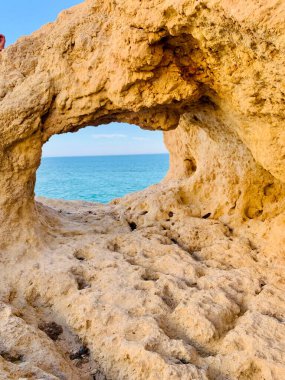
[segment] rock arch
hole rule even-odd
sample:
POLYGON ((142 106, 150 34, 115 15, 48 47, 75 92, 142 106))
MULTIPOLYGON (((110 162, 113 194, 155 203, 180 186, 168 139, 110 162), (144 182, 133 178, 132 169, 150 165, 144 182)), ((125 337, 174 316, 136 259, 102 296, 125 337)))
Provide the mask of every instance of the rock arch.
POLYGON ((1 79, 0 85, 1 145, 0 233, 2 245, 17 240, 26 240, 38 233, 38 211, 34 203, 35 172, 40 162, 42 145, 54 134, 77 130, 87 125, 98 125, 113 121, 133 123, 143 128, 167 130, 166 141, 172 155, 172 167, 168 178, 185 180, 182 186, 183 199, 189 203, 188 192, 192 190, 191 202, 199 204, 210 197, 211 190, 223 182, 221 194, 210 201, 214 217, 224 217, 238 204, 239 214, 251 218, 268 215, 263 212, 264 204, 270 203, 270 213, 280 212, 280 207, 272 207, 272 190, 278 199, 283 199, 285 175, 284 154, 284 130, 283 123, 284 105, 280 82, 283 78, 280 73, 284 41, 275 37, 275 30, 284 31, 282 20, 275 16, 282 4, 259 10, 254 0, 252 6, 256 13, 254 21, 241 0, 237 2, 235 12, 223 1, 196 2, 176 1, 175 6, 166 1, 132 1, 128 8, 122 0, 98 1, 89 0, 62 13, 55 23, 49 24, 28 37, 24 37, 1 53, 0 59, 1 79), (194 166, 200 169, 199 181, 194 175, 191 184, 187 182, 194 166), (190 171, 182 168, 185 161, 196 163, 190 171), (204 143, 214 147, 207 159, 207 151, 202 149, 204 143), (268 185, 272 188, 269 199, 263 200, 268 185), (232 189, 239 182, 240 192, 232 189), (266 10, 268 18, 262 18, 266 10), (242 193, 245 201, 239 200, 242 193))

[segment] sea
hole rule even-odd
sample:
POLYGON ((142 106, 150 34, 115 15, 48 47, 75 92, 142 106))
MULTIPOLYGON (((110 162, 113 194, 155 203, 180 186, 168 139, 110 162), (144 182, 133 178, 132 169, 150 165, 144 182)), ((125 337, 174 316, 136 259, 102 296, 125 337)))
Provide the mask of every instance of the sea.
POLYGON ((55 199, 76 200, 81 200, 94 202, 107 203, 114 199, 143 189, 162 180, 166 174, 169 166, 169 154, 146 154, 144 155, 97 156, 73 157, 44 157, 37 172, 37 178, 35 191, 37 196, 42 196, 55 199))

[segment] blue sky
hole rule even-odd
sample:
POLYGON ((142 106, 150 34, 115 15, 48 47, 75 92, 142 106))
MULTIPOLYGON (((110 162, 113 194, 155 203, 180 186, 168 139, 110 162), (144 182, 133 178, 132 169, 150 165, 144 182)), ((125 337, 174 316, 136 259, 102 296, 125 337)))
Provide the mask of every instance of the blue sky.
MULTIPOLYGON (((112 123, 97 128, 91 127, 87 127, 76 133, 53 136, 45 145, 43 151, 43 156, 67 156, 100 155, 136 154, 153 153, 165 153, 166 149, 163 143, 163 139, 162 132, 158 131, 154 132, 142 130, 136 126, 131 126, 126 124, 112 123)), ((16 41, 19 37, 29 34, 38 29, 43 25, 56 19, 59 12, 74 5, 78 4, 82 1, 74 0, 45 1, 33 0, 26 1, 20 0, 3 0, 1 5, 0 20, 0 33, 5 34, 6 38, 6 46, 16 41)))
POLYGON ((44 156, 77 156, 86 155, 90 156, 95 155, 110 155, 137 154, 166 153, 162 137, 162 133, 157 131, 145 131, 133 125, 114 123, 98 127, 87 127, 75 133, 69 133, 59 136, 53 136, 49 142, 44 145, 44 156))

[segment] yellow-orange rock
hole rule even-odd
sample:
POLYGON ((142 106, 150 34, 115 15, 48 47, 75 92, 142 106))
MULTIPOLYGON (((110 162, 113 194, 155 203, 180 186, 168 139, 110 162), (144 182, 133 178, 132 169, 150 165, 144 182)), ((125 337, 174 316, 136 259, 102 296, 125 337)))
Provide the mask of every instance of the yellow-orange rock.
POLYGON ((214 380, 283 380, 285 376, 284 244, 285 240, 285 164, 284 91, 285 5, 278 1, 211 0, 203 1, 175 0, 88 0, 62 13, 57 20, 4 50, 0 56, 0 237, 1 261, 0 376, 4 379, 19 379, 214 380), (104 206, 90 203, 34 200, 34 186, 43 144, 54 134, 75 131, 87 125, 107 124, 112 121, 133 123, 143 128, 163 130, 170 157, 170 171, 162 183, 104 206), (62 327, 63 333, 53 341, 39 326, 53 322, 62 327))

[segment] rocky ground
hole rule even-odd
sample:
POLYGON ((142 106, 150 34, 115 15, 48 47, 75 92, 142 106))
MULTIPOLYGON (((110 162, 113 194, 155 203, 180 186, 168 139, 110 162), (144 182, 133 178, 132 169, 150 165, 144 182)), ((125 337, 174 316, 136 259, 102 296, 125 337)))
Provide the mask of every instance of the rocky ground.
POLYGON ((273 264, 260 253, 251 240, 241 236, 239 232, 205 215, 204 218, 184 217, 170 209, 166 218, 151 222, 147 217, 148 211, 141 211, 137 216, 118 200, 109 205, 39 199, 48 206, 44 211, 50 227, 46 245, 19 256, 1 258, 0 365, 1 379, 28 379, 105 380, 130 379, 134 380, 183 379, 240 380, 285 379, 285 299, 282 262, 273 264))

